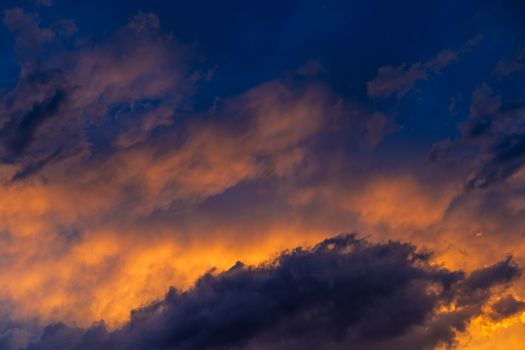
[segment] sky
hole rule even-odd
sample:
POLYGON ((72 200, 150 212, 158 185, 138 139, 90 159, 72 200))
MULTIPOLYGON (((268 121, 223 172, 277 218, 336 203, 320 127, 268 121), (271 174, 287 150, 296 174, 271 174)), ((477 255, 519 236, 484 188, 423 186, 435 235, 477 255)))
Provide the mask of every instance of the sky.
POLYGON ((207 349, 214 350, 469 349, 480 350, 521 349, 525 338, 525 155, 525 4, 518 0, 410 1, 362 0, 196 1, 126 0, 100 1, 32 0, 1 0, 0 8, 0 350, 150 350, 207 349))

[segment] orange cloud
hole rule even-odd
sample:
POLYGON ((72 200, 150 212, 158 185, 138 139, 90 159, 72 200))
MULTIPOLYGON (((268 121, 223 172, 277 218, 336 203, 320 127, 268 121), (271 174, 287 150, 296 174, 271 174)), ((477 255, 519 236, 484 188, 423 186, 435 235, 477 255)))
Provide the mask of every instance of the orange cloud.
POLYGON ((0 216, 4 237, 0 251, 8 257, 0 281, 4 288, 0 296, 14 305, 16 317, 24 318, 37 317, 44 322, 64 320, 86 325, 102 318, 110 324, 117 324, 127 318, 131 309, 147 303, 163 294, 169 286, 189 287, 197 277, 211 268, 226 269, 240 259, 255 264, 288 247, 305 241, 305 237, 282 235, 292 228, 267 233, 257 239, 257 245, 243 245, 238 232, 198 232, 193 239, 179 229, 161 225, 157 228, 143 227, 135 223, 158 210, 164 210, 174 206, 185 210, 242 182, 267 177, 289 177, 304 158, 310 140, 323 128, 325 115, 333 106, 328 94, 322 87, 312 86, 298 92, 276 81, 261 85, 228 102, 223 112, 233 118, 236 126, 227 121, 191 123, 185 130, 180 143, 170 141, 179 131, 174 129, 160 142, 152 141, 121 149, 107 156, 93 159, 84 154, 57 162, 41 171, 42 180, 36 177, 7 184, 0 188, 0 216))

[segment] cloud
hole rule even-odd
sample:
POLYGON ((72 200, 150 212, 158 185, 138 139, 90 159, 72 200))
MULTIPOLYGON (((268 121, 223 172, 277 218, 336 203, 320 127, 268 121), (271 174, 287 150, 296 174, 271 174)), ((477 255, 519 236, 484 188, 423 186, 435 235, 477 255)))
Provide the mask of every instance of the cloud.
MULTIPOLYGON (((16 85, 2 93, 0 100, 0 250, 2 254, 2 268, 0 300, 11 306, 9 316, 15 320, 42 322, 61 320, 84 325, 102 317, 112 326, 125 318, 130 308, 150 301, 162 294, 170 284, 186 287, 213 265, 224 269, 237 256, 251 256, 253 264, 268 257, 274 248, 274 231, 251 249, 243 249, 232 244, 248 239, 245 234, 231 228, 227 230, 216 221, 214 233, 183 227, 181 213, 191 213, 194 207, 239 185, 293 177, 300 171, 315 140, 325 129, 329 119, 342 113, 337 99, 327 87, 314 81, 296 83, 293 79, 277 79, 265 82, 224 100, 214 111, 193 111, 189 101, 196 83, 190 67, 194 52, 176 41, 172 35, 162 34, 158 17, 150 13, 139 13, 101 42, 75 41, 74 50, 60 49, 56 54, 42 55, 39 47, 32 50, 39 63, 23 67, 16 85), (144 223, 156 215, 170 217, 148 225, 144 223), (194 243, 203 239, 217 244, 207 248, 194 243)), ((60 42, 59 27, 44 28, 53 32, 52 42, 60 42)), ((35 13, 30 24, 42 28, 35 13)), ((17 9, 18 17, 28 15, 17 9)), ((297 240, 287 237, 287 245, 297 240)), ((282 241, 277 249, 287 247, 282 241)))
POLYGON ((525 165, 525 131, 523 126, 525 108, 521 104, 509 105, 504 105, 501 96, 493 92, 492 88, 486 84, 482 84, 473 92, 470 110, 469 119, 461 125, 462 136, 454 140, 444 140, 434 145, 430 155, 430 160, 445 164, 450 164, 464 167, 467 163, 469 172, 465 182, 465 188, 470 190, 488 188, 509 181, 525 165))
POLYGON ((517 314, 524 310, 525 310, 525 302, 518 300, 512 295, 507 295, 492 305, 491 306, 492 312, 489 316, 493 319, 498 321, 517 314))
POLYGON ((404 63, 396 67, 392 66, 382 66, 378 68, 376 77, 367 83, 367 92, 369 97, 378 98, 387 98, 395 94, 398 99, 402 97, 415 86, 416 82, 423 80, 427 80, 431 74, 439 74, 441 70, 457 60, 466 53, 471 51, 474 46, 479 42, 480 38, 479 36, 468 41, 463 47, 456 51, 447 49, 440 52, 436 56, 425 62, 419 62, 409 65, 404 63))
POLYGON ((525 49, 521 49, 516 55, 510 58, 505 58, 498 61, 495 71, 499 76, 504 77, 508 76, 518 71, 525 69, 525 49))
POLYGON ((8 172, 16 180, 38 172, 50 163, 68 158, 93 154, 93 140, 107 142, 109 147, 127 147, 145 140, 155 128, 172 124, 176 107, 182 106, 182 99, 191 89, 191 82, 185 78, 185 66, 191 54, 170 37, 160 35, 158 18, 152 14, 139 14, 131 19, 128 25, 117 32, 104 42, 97 44, 79 44, 75 50, 61 52, 41 57, 41 46, 46 42, 59 40, 58 33, 72 33, 76 30, 73 22, 66 20, 59 21, 53 29, 39 26, 37 14, 28 14, 17 8, 5 10, 4 20, 10 29, 16 33, 18 50, 28 54, 35 63, 28 65, 23 57, 19 60, 22 67, 17 85, 3 94, 0 101, 0 128, 1 140, 0 157, 3 163, 12 169, 8 172), (117 131, 107 133, 111 126, 117 131))
POLYGON ((218 274, 211 272, 200 278, 190 290, 183 292, 171 289, 162 300, 132 311, 130 320, 122 328, 110 331, 101 323, 82 329, 58 323, 46 326, 39 340, 27 346, 27 350, 60 349, 216 349, 319 349, 372 349, 391 348, 431 349, 438 345, 454 344, 456 332, 463 332, 470 319, 483 313, 483 309, 496 287, 504 286, 516 279, 521 273, 510 258, 467 275, 460 271, 450 271, 431 264, 431 255, 417 250, 413 245, 394 242, 373 245, 350 234, 328 239, 310 249, 298 248, 284 253, 274 261, 257 266, 247 266, 239 262, 229 270, 218 274))
MULTIPOLYGON (((456 196, 457 192, 453 186, 431 179, 426 182, 408 173, 399 173, 386 175, 381 172, 368 172, 365 177, 354 174, 339 178, 334 175, 334 170, 325 165, 322 174, 322 180, 293 188, 287 198, 297 211, 306 211, 301 216, 303 220, 329 218, 330 222, 339 220, 339 225, 330 229, 336 229, 349 226, 368 232, 377 232, 377 237, 384 238, 386 234, 399 239, 407 239, 410 232, 417 231, 425 232, 442 220, 452 199, 456 196), (398 234, 405 234, 405 236, 394 236, 398 234), (433 186, 427 186, 432 181, 433 186)), ((418 239, 423 237, 423 233, 409 239, 418 239)))
POLYGON ((67 171, 61 166, 67 163, 68 172, 82 171, 82 183, 93 182, 104 176, 127 183, 112 184, 119 186, 146 185, 153 195, 163 193, 165 205, 178 198, 190 196, 176 191, 190 192, 198 198, 214 195, 241 181, 252 178, 263 172, 283 175, 300 162, 304 155, 304 142, 322 129, 323 113, 339 114, 326 88, 320 85, 294 86, 284 81, 274 81, 257 86, 238 97, 227 101, 215 118, 220 122, 193 123, 182 120, 176 125, 178 109, 184 106, 193 84, 186 71, 189 54, 169 36, 159 34, 159 19, 153 14, 140 13, 109 39, 97 45, 85 45, 22 74, 16 87, 4 94, 0 107, 4 119, 0 124, 0 157, 3 163, 4 181, 19 180, 40 175, 53 182, 59 171, 67 171), (148 139, 154 130, 161 135, 157 141, 148 139), (146 162, 138 174, 136 164, 146 162), (47 170, 47 164, 62 163, 47 170), (125 164, 126 170, 120 169, 115 163, 125 164), (217 174, 218 168, 232 170, 217 174), (96 165, 95 159, 104 165, 96 165))
POLYGON ((367 92, 370 97, 381 98, 386 98, 394 94, 399 98, 406 94, 414 86, 417 81, 427 79, 428 75, 422 64, 419 62, 407 67, 405 63, 397 67, 389 66, 383 66, 378 68, 377 75, 375 78, 367 83, 367 92))
POLYGON ((366 120, 365 124, 362 129, 362 132, 360 136, 360 140, 363 147, 367 149, 372 149, 376 147, 383 139, 386 135, 396 130, 397 126, 393 122, 388 116, 381 112, 375 112, 366 120))
POLYGON ((49 7, 53 5, 53 0, 35 0, 35 3, 38 5, 49 7))
MULTIPOLYGON (((194 71, 195 53, 164 31, 157 15, 141 12, 100 42, 78 40, 74 22, 63 19, 45 27, 34 14, 16 10, 10 16, 11 29, 23 45, 17 45, 21 73, 16 86, 3 92, 0 99, 0 262, 2 266, 0 301, 0 348, 17 349, 31 341, 36 348, 77 346, 91 348, 126 346, 128 334, 139 346, 172 331, 169 320, 181 322, 177 309, 187 310, 192 302, 206 315, 209 333, 201 334, 193 322, 187 346, 220 343, 215 332, 222 326, 200 297, 208 290, 247 280, 243 292, 259 288, 253 280, 279 282, 278 274, 291 270, 271 261, 264 266, 240 266, 222 274, 212 273, 199 280, 200 286, 187 290, 203 272, 214 266, 221 272, 238 259, 254 265, 293 245, 307 245, 326 236, 326 232, 338 232, 355 227, 373 228, 373 238, 395 237, 442 246, 433 236, 450 203, 449 187, 421 179, 414 173, 393 174, 385 168, 375 174, 373 160, 339 148, 343 142, 370 149, 396 127, 385 115, 360 108, 352 109, 316 78, 323 76, 323 67, 315 60, 282 78, 264 82, 230 97, 220 98, 212 110, 193 111, 192 96, 200 83, 194 71), (146 305, 163 294, 170 284, 178 287, 159 302, 137 310, 133 319, 123 325, 131 308, 146 305), (350 124, 335 133, 328 124, 333 121, 350 124), (41 325, 56 321, 38 337, 41 325), (74 50, 60 41, 72 39, 74 50), (90 323, 103 318, 105 322, 89 328, 90 323), (41 54, 52 44, 54 50, 41 54)), ((390 280, 394 293, 381 296, 373 295, 367 307, 346 310, 353 321, 324 306, 319 295, 297 301, 299 310, 308 310, 288 318, 278 307, 270 308, 267 318, 283 321, 271 326, 264 320, 246 321, 247 333, 228 330, 231 347, 262 348, 348 347, 383 348, 388 341, 402 348, 447 342, 487 305, 505 315, 504 305, 493 304, 494 293, 475 288, 472 275, 427 266, 425 257, 412 267, 426 277, 409 277, 409 287, 390 280), (426 293, 444 283, 437 270, 455 277, 450 298, 464 304, 459 312, 442 312, 444 303, 451 310, 456 306, 439 291, 426 293), (398 308, 410 296, 421 297, 422 302, 406 312, 398 308), (332 333, 328 326, 340 318, 348 333, 332 333), (319 330, 306 339, 296 335, 301 327, 319 330), (373 325, 368 320, 383 312, 389 316, 373 325), (307 319, 310 312, 326 312, 326 318, 307 319), (399 329, 389 330, 393 317, 400 320, 399 329)), ((471 113, 481 120, 507 108, 495 93, 480 90, 471 113)), ((328 261, 321 257, 320 267, 307 273, 333 277, 339 291, 357 293, 355 285, 344 285, 354 277, 346 275, 347 262, 340 262, 342 276, 326 272, 328 261)), ((416 67, 430 77, 460 57, 457 52, 447 50, 416 67)), ((378 246, 348 239, 341 249, 362 250, 374 257, 359 265, 371 274, 381 274, 374 262, 387 263, 367 249, 378 246)), ((283 255, 279 261, 302 255, 306 266, 330 249, 320 247, 283 255)), ((218 290, 214 301, 232 315, 231 323, 249 318, 242 309, 237 317, 225 294, 218 290)), ((502 251, 492 251, 490 257, 469 260, 471 269, 493 261, 502 251)), ((471 231, 456 230, 453 242, 463 249, 471 231)), ((488 273, 486 286, 503 285, 512 278, 500 280, 488 273)), ((523 206, 515 197, 507 203, 518 217, 523 206)), ((498 273, 502 275, 513 269, 513 263, 504 260, 498 273)), ((461 227, 488 222, 487 215, 469 221, 461 227)), ((337 298, 337 292, 328 288, 320 291, 330 298, 337 298)), ((484 135, 483 124, 469 133, 484 135)), ((303 289, 291 282, 296 295, 303 289)), ((390 257, 393 266, 403 258, 390 257)), ((279 301, 282 294, 269 294, 279 301)), ((389 243, 381 247, 398 249, 389 243)))
POLYGON ((29 59, 34 60, 32 56, 40 54, 44 44, 50 42, 55 38, 55 34, 53 30, 40 26, 39 15, 36 13, 28 13, 19 7, 4 9, 4 22, 10 31, 15 33, 17 35, 15 44, 17 53, 21 56, 24 61, 29 59))
POLYGON ((108 155, 96 156, 76 162, 68 162, 40 171, 49 183, 75 191, 83 192, 86 198, 91 198, 104 188, 105 198, 103 206, 106 210, 117 209, 126 202, 133 205, 125 205, 128 215, 140 212, 146 214, 154 210, 167 208, 173 203, 194 203, 221 193, 243 181, 248 181, 263 177, 291 175, 304 159, 308 144, 324 127, 327 115, 339 113, 331 100, 330 94, 323 86, 311 85, 293 89, 285 82, 271 81, 251 89, 245 93, 226 102, 224 108, 217 114, 217 121, 188 122, 165 130, 155 139, 128 147, 120 147, 108 155))

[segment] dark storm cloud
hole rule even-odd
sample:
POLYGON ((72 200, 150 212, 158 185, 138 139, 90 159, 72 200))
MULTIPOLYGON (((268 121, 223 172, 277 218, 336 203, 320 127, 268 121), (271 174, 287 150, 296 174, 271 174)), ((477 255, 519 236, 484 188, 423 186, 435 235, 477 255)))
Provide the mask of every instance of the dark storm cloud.
POLYGON ((465 282, 464 285, 468 292, 481 291, 485 291, 493 285, 496 284, 502 284, 510 282, 517 277, 518 272, 513 264, 512 258, 508 257, 507 259, 493 265, 473 272, 465 282))
POLYGON ((515 299, 513 295, 509 295, 499 300, 491 306, 492 311, 489 315, 492 319, 496 320, 500 320, 517 314, 525 309, 525 302, 515 299))
MULTIPOLYGON (((192 289, 182 293, 172 288, 162 300, 132 312, 129 322, 119 330, 108 331, 102 322, 86 330, 58 323, 45 327, 39 340, 29 345, 27 350, 62 349, 301 349, 431 349, 440 344, 454 344, 455 331, 463 331, 470 319, 482 313, 482 308, 491 296, 491 287, 504 286, 517 278, 521 273, 510 258, 467 275, 459 271, 450 271, 430 264, 431 254, 418 251, 413 245, 394 242, 382 244, 370 244, 351 235, 342 235, 323 241, 311 250, 298 248, 283 254, 274 262, 255 267, 238 263, 229 270, 216 275, 211 272, 200 278, 192 289), (438 312, 438 307, 456 304, 455 311, 438 312)), ((493 308, 502 317, 511 314, 517 307, 503 300, 493 308)))
POLYGON ((465 185, 466 189, 486 188, 506 182, 521 169, 525 163, 525 107, 521 104, 503 104, 501 95, 496 94, 488 84, 482 84, 473 92, 469 118, 460 128, 462 133, 461 137, 454 140, 441 141, 434 146, 430 154, 430 160, 461 166, 468 164, 470 168, 465 185))

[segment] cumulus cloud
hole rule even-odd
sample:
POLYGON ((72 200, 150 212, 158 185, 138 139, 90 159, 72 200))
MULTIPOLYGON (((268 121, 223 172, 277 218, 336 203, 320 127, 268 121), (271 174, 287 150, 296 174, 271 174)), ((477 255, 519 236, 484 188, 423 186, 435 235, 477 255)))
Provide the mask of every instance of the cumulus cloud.
MULTIPOLYGON (((286 349, 383 349, 432 349, 438 345, 453 345, 457 332, 463 332, 470 320, 483 313, 483 308, 498 288, 503 287, 517 278, 521 272, 510 259, 468 274, 460 271, 452 271, 431 264, 431 254, 417 250, 413 245, 394 242, 373 244, 358 239, 353 235, 342 235, 324 241, 310 249, 298 248, 284 253, 274 261, 257 266, 247 266, 239 262, 229 270, 218 274, 211 272, 200 278, 190 290, 183 292, 171 289, 162 300, 132 311, 130 320, 118 330, 108 330, 103 323, 98 323, 87 329, 78 328, 60 323, 52 324, 44 328, 40 339, 28 345, 27 350, 60 349, 286 349)), ((494 307, 505 317, 509 312, 500 304, 494 307)))

